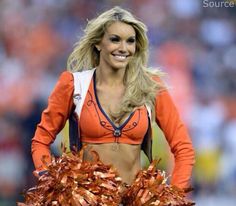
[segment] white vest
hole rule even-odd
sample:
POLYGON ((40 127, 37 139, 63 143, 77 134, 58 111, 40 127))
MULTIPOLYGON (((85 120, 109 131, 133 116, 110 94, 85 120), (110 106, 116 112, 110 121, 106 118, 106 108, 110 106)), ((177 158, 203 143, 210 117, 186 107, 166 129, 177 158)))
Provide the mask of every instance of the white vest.
MULTIPOLYGON (((70 146, 71 150, 79 150, 81 147, 80 137, 80 133, 78 125, 81 112, 85 99, 88 89, 94 73, 95 69, 95 68, 92 69, 79 72, 75 72, 73 73, 74 83, 74 87, 73 100, 75 107, 70 116, 69 121, 69 128, 70 146)), ((149 127, 142 144, 142 148, 145 153, 148 157, 150 162, 151 160, 152 162, 152 148, 151 127, 151 109, 149 105, 145 104, 146 107, 148 112, 149 120, 149 127)))
MULTIPOLYGON (((95 68, 92 69, 79 72, 77 72, 73 73, 74 81, 74 92, 73 97, 74 103, 76 107, 75 110, 79 118, 81 113, 81 112, 88 89, 93 75, 95 70, 95 68)), ((145 104, 146 107, 148 112, 149 117, 151 120, 151 109, 149 105, 145 104)))

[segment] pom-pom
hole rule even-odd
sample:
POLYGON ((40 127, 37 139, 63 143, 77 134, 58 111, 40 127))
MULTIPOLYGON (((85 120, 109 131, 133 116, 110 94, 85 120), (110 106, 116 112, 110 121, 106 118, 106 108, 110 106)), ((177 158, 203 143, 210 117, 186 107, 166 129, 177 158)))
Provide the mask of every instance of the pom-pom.
POLYGON ((25 194, 25 203, 18 203, 18 206, 100 206, 118 206, 121 202, 125 206, 191 206, 196 204, 186 198, 186 194, 187 190, 183 190, 167 184, 167 178, 164 171, 157 170, 156 168, 158 161, 154 160, 147 170, 142 170, 138 172, 136 178, 131 186, 125 185, 115 169, 110 165, 106 165, 101 162, 98 155, 95 151, 91 151, 94 157, 92 162, 83 161, 83 149, 79 152, 73 152, 68 154, 64 152, 61 157, 57 158, 53 157, 51 163, 47 167, 47 173, 46 173, 39 177, 38 184, 34 187, 29 189, 25 194))
POLYGON ((53 157, 52 162, 47 167, 47 173, 39 177, 37 186, 29 189, 25 195, 25 203, 18 203, 18 206, 62 206, 109 206, 117 206, 121 201, 122 181, 115 169, 110 165, 106 165, 101 162, 98 155, 95 151, 91 151, 94 155, 94 160, 91 162, 83 161, 83 149, 79 152, 74 152, 69 154, 63 153, 61 157, 57 158, 53 157))
POLYGON ((173 186, 166 184, 167 178, 164 171, 156 170, 156 166, 159 162, 156 160, 154 160, 147 170, 141 170, 137 175, 135 180, 131 186, 127 190, 123 195, 122 201, 125 206, 182 206, 188 206, 195 205, 195 203, 191 201, 186 199, 186 194, 187 190, 183 190, 173 186))

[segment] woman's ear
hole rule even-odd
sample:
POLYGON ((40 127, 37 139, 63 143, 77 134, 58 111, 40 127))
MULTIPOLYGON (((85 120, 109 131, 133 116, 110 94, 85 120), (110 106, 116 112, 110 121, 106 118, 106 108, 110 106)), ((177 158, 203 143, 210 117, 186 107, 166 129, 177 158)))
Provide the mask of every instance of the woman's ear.
POLYGON ((99 45, 95 45, 96 49, 100 52, 101 50, 99 45))

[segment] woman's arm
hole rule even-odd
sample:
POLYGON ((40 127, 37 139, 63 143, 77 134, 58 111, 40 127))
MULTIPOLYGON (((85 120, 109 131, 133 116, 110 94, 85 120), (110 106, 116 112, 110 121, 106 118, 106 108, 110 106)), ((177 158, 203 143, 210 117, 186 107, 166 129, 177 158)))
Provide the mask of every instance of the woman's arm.
POLYGON ((192 170, 195 160, 193 145, 186 128, 180 118, 177 110, 170 95, 167 90, 166 90, 159 93, 156 98, 156 107, 155 105, 156 113, 156 121, 162 130, 168 142, 172 152, 174 156, 175 162, 174 168, 171 180, 171 184, 177 186, 181 188, 185 188, 189 187, 192 170))
POLYGON ((32 140, 32 148, 31 146, 32 155, 35 167, 38 171, 44 169, 44 166, 42 162, 42 157, 44 156, 48 158, 45 158, 46 162, 51 162, 50 148, 50 144, 54 141, 56 136, 63 128, 70 114, 72 108, 73 102, 73 88, 74 90, 73 81, 73 76, 70 72, 64 71, 61 75, 57 83, 48 100, 48 105, 46 109, 42 112, 41 121, 37 126, 35 134, 32 140))

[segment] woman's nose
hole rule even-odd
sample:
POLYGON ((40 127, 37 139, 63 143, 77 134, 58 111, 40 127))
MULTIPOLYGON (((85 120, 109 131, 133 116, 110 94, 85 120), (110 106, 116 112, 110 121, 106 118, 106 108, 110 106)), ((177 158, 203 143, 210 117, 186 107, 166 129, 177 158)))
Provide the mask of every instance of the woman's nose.
POLYGON ((119 47, 119 51, 124 52, 128 51, 127 50, 127 46, 126 42, 121 42, 119 47))

